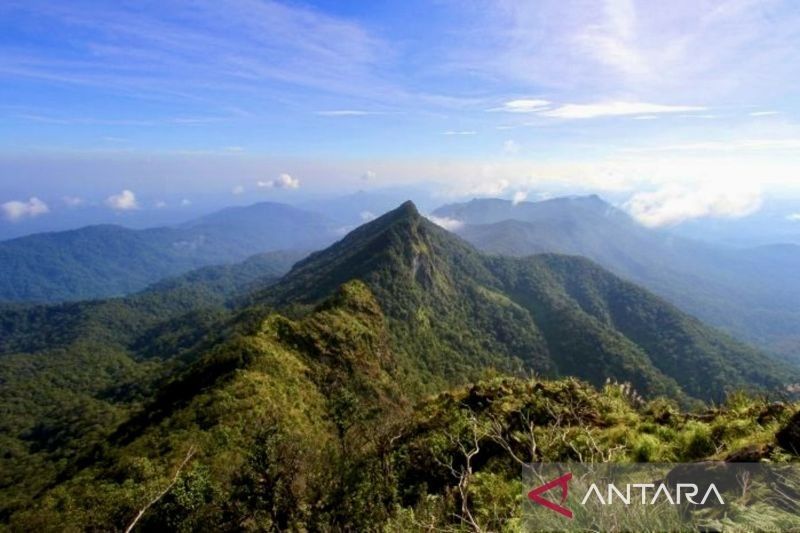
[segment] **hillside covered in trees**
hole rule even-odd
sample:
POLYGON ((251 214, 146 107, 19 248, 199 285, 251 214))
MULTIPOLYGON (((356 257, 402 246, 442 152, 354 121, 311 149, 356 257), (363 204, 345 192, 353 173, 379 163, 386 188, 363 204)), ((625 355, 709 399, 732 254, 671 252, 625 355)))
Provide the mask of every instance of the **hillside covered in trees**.
POLYGON ((799 379, 797 370, 735 341, 585 259, 555 255, 514 258, 489 257, 420 216, 413 204, 407 203, 298 263, 281 278, 285 257, 265 256, 235 267, 215 267, 160 284, 128 298, 53 306, 20 306, 0 312, 0 409, 4 414, 0 435, 0 522, 12 530, 123 530, 132 525, 148 530, 513 530, 520 527, 522 486, 520 461, 686 461, 746 457, 784 462, 794 460, 794 440, 784 437, 798 406, 790 402, 788 388, 799 379))
POLYGON ((139 291, 167 277, 176 276, 200 267, 235 263, 255 254, 281 250, 296 253, 316 249, 334 241, 336 225, 324 216, 284 204, 269 202, 262 202, 243 207, 230 207, 175 226, 140 229, 131 229, 115 225, 96 225, 68 231, 41 233, 0 242, 0 302, 57 302, 122 296, 139 291))
POLYGON ((795 273, 800 267, 800 247, 795 244, 777 244, 737 248, 683 237, 673 232, 642 226, 627 213, 596 196, 592 195, 516 203, 499 199, 475 199, 464 203, 444 205, 433 213, 455 225, 458 234, 484 252, 520 257, 540 253, 572 254, 588 258, 621 277, 643 286, 673 303, 683 310, 741 339, 790 358, 796 358, 800 352, 797 330, 800 323, 800 284, 795 273))

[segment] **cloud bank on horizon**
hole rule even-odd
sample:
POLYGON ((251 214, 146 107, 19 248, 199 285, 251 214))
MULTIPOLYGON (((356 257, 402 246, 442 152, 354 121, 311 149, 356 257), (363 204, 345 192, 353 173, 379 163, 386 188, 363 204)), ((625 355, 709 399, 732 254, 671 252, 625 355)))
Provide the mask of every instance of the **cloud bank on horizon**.
POLYGON ((352 5, 310 1, 302 4, 264 0, 201 1, 130 4, 83 0, 72 2, 6 0, 0 7, 0 200, 5 220, 19 222, 59 209, 80 209, 93 204, 117 211, 163 207, 163 198, 146 204, 138 199, 171 193, 186 207, 194 195, 216 194, 229 200, 434 182, 444 196, 485 195, 519 199, 544 192, 609 192, 626 196, 625 207, 644 224, 660 227, 699 217, 743 217, 758 210, 766 193, 798 190, 797 170, 800 163, 800 81, 793 69, 800 61, 800 13, 792 0, 681 0, 665 3, 631 0, 518 2, 507 0, 426 2, 422 0, 352 5), (71 204, 62 198, 85 198, 95 200, 71 204))

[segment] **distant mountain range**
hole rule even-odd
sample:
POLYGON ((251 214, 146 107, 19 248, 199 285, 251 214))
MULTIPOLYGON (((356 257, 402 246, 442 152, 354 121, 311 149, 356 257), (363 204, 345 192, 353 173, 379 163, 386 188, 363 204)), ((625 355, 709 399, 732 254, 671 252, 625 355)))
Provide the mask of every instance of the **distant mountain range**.
POLYGON ((490 253, 519 256, 541 253, 554 253, 579 255, 589 258, 615 273, 646 287, 690 313, 741 338, 790 357, 800 356, 800 278, 793 273, 800 271, 800 246, 789 244, 744 248, 725 247, 679 237, 640 226, 626 214, 594 196, 517 203, 498 199, 480 200, 443 206, 432 214, 443 219, 460 235, 480 249, 490 253))
MULTIPOLYGON (((431 215, 484 252, 521 257, 542 252, 584 256, 626 279, 639 283, 691 314, 739 338, 795 360, 800 352, 800 279, 794 273, 800 269, 800 246, 791 243, 745 248, 716 245, 641 226, 623 212, 594 195, 515 203, 495 198, 441 206, 431 215)), ((0 302, 59 302, 132 294, 162 279, 207 265, 229 264, 258 253, 275 250, 312 251, 334 242, 344 231, 381 214, 396 195, 361 192, 333 201, 306 202, 305 209, 270 202, 225 209, 177 226, 138 230, 108 225, 61 232, 37 234, 0 242, 0 302)))
POLYGON ((0 301, 52 302, 118 296, 138 291, 163 278, 179 274, 201 266, 236 262, 255 254, 277 250, 314 250, 330 243, 337 237, 337 226, 324 216, 283 204, 264 202, 245 207, 228 208, 177 226, 135 230, 112 225, 92 226, 70 231, 37 234, 0 242, 0 301))

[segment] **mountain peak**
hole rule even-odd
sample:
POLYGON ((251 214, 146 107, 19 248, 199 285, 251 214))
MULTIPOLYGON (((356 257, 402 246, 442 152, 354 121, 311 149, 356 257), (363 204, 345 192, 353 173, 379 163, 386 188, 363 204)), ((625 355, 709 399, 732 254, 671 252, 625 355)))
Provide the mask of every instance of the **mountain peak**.
POLYGON ((407 216, 416 217, 421 216, 415 204, 411 200, 407 200, 404 202, 394 210, 389 213, 394 213, 400 216, 407 216))
MULTIPOLYGON (((334 292, 341 284, 353 279, 360 279, 372 288, 388 285, 388 280, 401 280, 405 283, 416 284, 428 291, 449 285, 447 272, 455 265, 470 262, 478 254, 471 246, 423 217, 412 201, 406 201, 393 210, 356 228, 332 246, 314 253, 296 264, 285 278, 277 285, 265 291, 265 299, 279 302, 296 301, 311 303, 320 301, 334 292)), ((390 298, 384 298, 384 306, 390 298)))
POLYGON ((346 236, 345 240, 355 236, 361 236, 385 231, 387 228, 395 226, 397 224, 403 225, 407 224, 411 227, 417 227, 424 219, 413 202, 408 199, 397 207, 370 221, 362 225, 346 236))

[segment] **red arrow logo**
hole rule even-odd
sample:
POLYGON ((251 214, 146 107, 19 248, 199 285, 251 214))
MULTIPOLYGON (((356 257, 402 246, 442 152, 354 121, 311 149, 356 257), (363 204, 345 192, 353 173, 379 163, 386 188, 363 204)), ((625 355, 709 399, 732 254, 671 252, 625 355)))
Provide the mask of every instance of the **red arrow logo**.
POLYGON ((532 501, 571 519, 573 515, 572 511, 562 506, 568 497, 568 483, 572 478, 572 473, 566 473, 560 477, 532 490, 528 494, 528 498, 532 501), (556 487, 561 487, 561 505, 555 503, 542 497, 540 495, 556 487))

